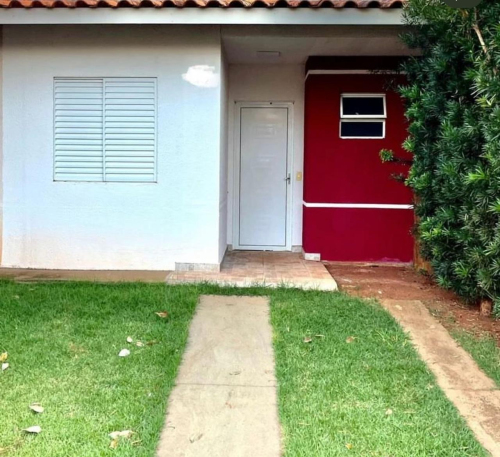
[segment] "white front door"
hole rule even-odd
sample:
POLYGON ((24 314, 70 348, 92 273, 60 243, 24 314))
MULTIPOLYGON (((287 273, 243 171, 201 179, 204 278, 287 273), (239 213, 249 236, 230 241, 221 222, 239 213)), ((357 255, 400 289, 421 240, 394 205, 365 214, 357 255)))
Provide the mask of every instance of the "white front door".
POLYGON ((289 243, 287 214, 290 182, 288 156, 289 144, 289 106, 264 105, 239 107, 239 167, 237 179, 239 187, 238 191, 236 231, 236 249, 251 249, 274 250, 287 249, 289 243))

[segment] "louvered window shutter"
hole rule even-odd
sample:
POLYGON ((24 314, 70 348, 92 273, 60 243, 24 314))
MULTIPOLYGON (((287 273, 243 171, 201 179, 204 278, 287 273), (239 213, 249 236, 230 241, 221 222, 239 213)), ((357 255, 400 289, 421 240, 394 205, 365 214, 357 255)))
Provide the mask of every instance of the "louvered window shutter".
POLYGON ((54 179, 64 181, 103 181, 103 79, 55 79, 54 84, 54 179))
POLYGON ((135 79, 120 78, 118 79, 105 79, 104 91, 105 95, 104 106, 104 133, 105 155, 104 165, 105 171, 105 181, 155 181, 156 143, 156 80, 151 78, 135 79))
POLYGON ((100 79, 65 80, 61 79, 55 80, 55 180, 74 181, 156 182, 156 157, 157 113, 156 78, 104 78, 100 79), (80 103, 71 105, 66 100, 80 103), (81 111, 82 106, 86 109, 81 111))

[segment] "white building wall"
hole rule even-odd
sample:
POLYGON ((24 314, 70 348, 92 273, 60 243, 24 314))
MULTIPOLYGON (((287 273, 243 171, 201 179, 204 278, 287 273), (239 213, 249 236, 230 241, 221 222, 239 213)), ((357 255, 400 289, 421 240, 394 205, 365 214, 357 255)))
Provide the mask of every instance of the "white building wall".
POLYGON ((305 72, 303 65, 260 65, 229 65, 229 72, 228 135, 229 154, 228 161, 228 188, 229 192, 228 205, 228 245, 233 243, 232 213, 234 203, 233 182, 234 172, 234 155, 237 151, 234 147, 235 114, 235 102, 245 101, 250 102, 293 102, 294 106, 293 133, 293 162, 292 185, 292 246, 302 246, 302 210, 303 182, 296 179, 297 173, 303 171, 304 141, 303 135, 304 127, 304 85, 305 72))
POLYGON ((221 52, 221 115, 220 138, 221 143, 220 166, 220 176, 219 180, 220 184, 219 211, 219 262, 222 262, 225 253, 227 248, 228 202, 228 112, 227 108, 228 104, 229 76, 227 60, 224 52, 221 52))
POLYGON ((219 237, 221 126, 221 90, 218 78, 220 74, 221 54, 219 26, 4 26, 3 35, 4 158, 3 165, 3 248, 2 266, 15 267, 81 269, 172 269, 176 263, 217 264, 220 258, 219 237), (158 77, 158 183, 121 183, 53 182, 53 77, 68 77, 158 77), (182 77, 190 67, 203 65, 216 76, 188 82, 182 77))

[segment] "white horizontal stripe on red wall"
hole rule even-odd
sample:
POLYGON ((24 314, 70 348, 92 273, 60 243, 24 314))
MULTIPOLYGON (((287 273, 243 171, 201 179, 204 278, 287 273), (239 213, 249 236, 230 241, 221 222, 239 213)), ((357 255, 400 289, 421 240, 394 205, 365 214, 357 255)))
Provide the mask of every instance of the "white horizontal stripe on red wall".
POLYGON ((318 208, 344 208, 367 209, 413 209, 413 205, 403 204, 381 204, 359 203, 311 203, 303 202, 305 207, 318 208))

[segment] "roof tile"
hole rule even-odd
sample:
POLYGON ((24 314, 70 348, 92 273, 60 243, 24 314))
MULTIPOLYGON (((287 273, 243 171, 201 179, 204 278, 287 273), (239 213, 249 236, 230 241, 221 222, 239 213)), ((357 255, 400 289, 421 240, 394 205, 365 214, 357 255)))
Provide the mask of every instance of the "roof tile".
POLYGON ((242 7, 246 8, 259 7, 277 8, 281 7, 298 8, 401 8, 404 0, 0 0, 0 8, 56 8, 60 7, 71 8, 84 8, 109 7, 113 8, 124 7, 132 7, 136 8, 145 7, 154 7, 158 8, 167 7, 176 7, 180 8, 189 7, 218 7, 227 8, 242 7))

